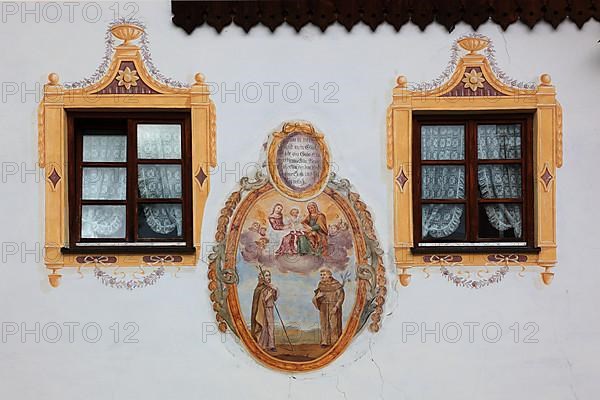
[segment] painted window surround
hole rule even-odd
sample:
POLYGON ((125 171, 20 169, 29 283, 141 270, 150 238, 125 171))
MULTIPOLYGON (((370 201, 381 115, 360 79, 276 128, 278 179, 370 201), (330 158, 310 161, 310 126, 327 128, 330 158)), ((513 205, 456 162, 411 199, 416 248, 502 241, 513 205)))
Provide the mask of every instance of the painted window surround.
POLYGON ((194 83, 188 87, 177 87, 164 83, 150 73, 140 47, 131 43, 144 35, 143 27, 119 22, 110 28, 112 34, 124 42, 114 48, 114 53, 105 74, 95 82, 87 83, 80 87, 68 88, 59 83, 59 76, 54 73, 49 74, 38 112, 38 137, 39 166, 45 170, 45 230, 44 261, 49 273, 49 281, 52 287, 58 287, 61 276, 58 272, 65 267, 93 267, 101 264, 115 266, 171 265, 176 266, 195 266, 200 256, 202 218, 210 187, 210 167, 216 167, 216 136, 215 107, 209 96, 209 89, 201 74, 196 74, 194 83), (126 110, 163 111, 176 110, 191 113, 192 153, 191 157, 193 226, 193 250, 180 253, 175 249, 164 252, 139 252, 134 249, 118 249, 98 254, 90 249, 90 253, 65 251, 69 241, 68 191, 70 186, 68 169, 67 110, 83 110, 122 111, 126 110))
POLYGON ((562 109, 556 98, 556 91, 548 74, 541 75, 539 84, 526 88, 517 87, 507 84, 496 75, 487 54, 478 54, 490 44, 489 39, 478 34, 458 39, 458 45, 469 52, 455 62, 455 66, 443 83, 413 90, 409 86, 406 77, 399 75, 387 116, 387 167, 394 172, 394 256, 401 284, 406 287, 410 282, 410 268, 456 265, 467 266, 503 265, 523 267, 534 266, 543 268, 541 275, 544 283, 549 284, 554 276, 550 269, 557 265, 556 240, 556 169, 562 166, 562 109), (413 113, 438 114, 443 115, 471 112, 516 112, 520 111, 533 113, 534 231, 534 246, 536 251, 521 251, 515 248, 485 247, 474 249, 459 248, 455 251, 431 248, 414 250, 412 161, 413 113), (481 73, 478 79, 473 70, 481 73))

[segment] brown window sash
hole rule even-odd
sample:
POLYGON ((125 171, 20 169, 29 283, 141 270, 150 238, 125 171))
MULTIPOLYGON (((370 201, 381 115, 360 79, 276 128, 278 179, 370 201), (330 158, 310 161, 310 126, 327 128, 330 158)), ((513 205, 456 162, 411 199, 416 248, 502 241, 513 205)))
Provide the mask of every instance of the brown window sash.
POLYGON ((192 248, 193 225, 192 220, 191 131, 191 122, 189 113, 179 111, 143 112, 69 111, 67 115, 68 131, 69 177, 71 183, 69 187, 69 251, 90 251, 114 249, 114 252, 146 251, 154 249, 164 251, 168 249, 186 251, 192 248), (181 125, 181 159, 137 159, 137 125, 145 123, 181 125), (140 238, 138 230, 138 210, 141 204, 182 204, 182 236, 177 238, 140 238), (180 165, 182 178, 182 198, 140 199, 138 191, 138 166, 147 164, 180 165), (126 209, 126 219, 125 238, 81 238, 81 217, 83 205, 124 205, 126 209), (119 167, 127 169, 126 200, 82 200, 82 175, 84 167, 119 167), (127 137, 127 162, 83 162, 83 131, 87 129, 103 130, 101 134, 123 135, 127 137))
POLYGON ((414 240, 415 248, 435 250, 437 246, 422 246, 423 243, 448 244, 459 243, 478 244, 483 248, 490 247, 497 248, 491 243, 504 243, 525 242, 524 250, 532 248, 534 236, 533 181, 533 144, 533 114, 515 113, 513 114, 469 115, 415 115, 413 123, 413 179, 414 185, 413 196, 414 240), (481 124, 521 124, 521 159, 479 160, 477 152, 477 127, 481 124), (463 125, 465 129, 465 160, 421 160, 421 127, 427 125, 463 125), (429 204, 464 204, 465 236, 464 240, 441 238, 422 239, 422 206, 429 204), (481 205, 499 203, 521 204, 522 213, 522 238, 485 238, 479 236, 479 209, 481 205), (465 199, 422 199, 422 165, 462 165, 465 169, 465 199), (508 198, 488 199, 480 198, 477 175, 478 165, 505 164, 519 165, 521 169, 521 198, 508 198))

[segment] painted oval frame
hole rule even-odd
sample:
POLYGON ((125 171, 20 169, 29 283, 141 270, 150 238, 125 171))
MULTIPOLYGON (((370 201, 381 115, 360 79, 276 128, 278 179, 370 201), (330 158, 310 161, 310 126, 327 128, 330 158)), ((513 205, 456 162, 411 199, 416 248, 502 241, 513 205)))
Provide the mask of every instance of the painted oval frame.
POLYGON ((330 171, 329 153, 322 134, 318 133, 309 122, 289 122, 283 124, 281 130, 272 134, 267 146, 263 147, 267 157, 272 161, 282 139, 295 132, 303 132, 318 139, 324 165, 316 185, 300 194, 291 188, 277 187, 277 171, 271 175, 276 163, 270 163, 255 171, 254 175, 241 178, 237 189, 227 198, 218 218, 214 245, 208 257, 208 287, 219 330, 223 332, 230 330, 237 336, 254 359, 264 366, 284 372, 308 372, 327 366, 340 356, 350 344, 353 338, 367 326, 372 333, 379 331, 387 291, 383 252, 379 245, 370 211, 348 180, 339 178, 330 171), (355 284, 351 288, 355 303, 348 302, 348 312, 339 337, 332 346, 314 354, 314 358, 289 360, 263 350, 251 334, 241 306, 238 286, 247 281, 246 271, 238 270, 238 251, 246 222, 252 213, 261 207, 261 203, 273 195, 298 203, 307 203, 318 196, 323 196, 322 200, 334 205, 347 224, 352 243, 353 264, 349 264, 349 268, 354 270, 355 284), (239 272, 243 272, 244 281, 240 282, 239 272))
MULTIPOLYGON (((245 324, 238 297, 237 282, 229 285, 227 304, 237 333, 247 349, 258 361, 270 367, 286 371, 292 371, 297 372, 314 370, 322 367, 332 362, 343 352, 359 329, 360 317, 365 305, 366 297, 367 280, 359 278, 355 300, 350 317, 347 322, 338 341, 326 352, 313 360, 301 362, 282 360, 272 356, 258 346, 245 324)), ((226 274, 235 274, 237 252, 242 227, 251 208, 262 198, 275 190, 272 185, 268 184, 249 194, 238 206, 231 221, 232 228, 226 242, 224 269, 226 274)), ((355 254, 358 266, 363 265, 367 262, 366 257, 366 244, 356 216, 351 210, 349 205, 339 194, 332 190, 326 188, 322 193, 329 197, 343 212, 351 227, 355 254)))
POLYGON ((308 200, 317 196, 323 191, 327 184, 330 172, 330 155, 328 147, 322 134, 316 131, 312 125, 307 123, 297 122, 284 124, 281 131, 273 133, 270 143, 268 145, 268 171, 271 182, 278 191, 286 197, 296 200, 308 200), (293 135, 305 135, 314 140, 319 150, 321 161, 321 170, 318 177, 314 183, 308 187, 301 190, 291 187, 285 182, 285 178, 280 173, 278 156, 280 147, 286 139, 293 135))

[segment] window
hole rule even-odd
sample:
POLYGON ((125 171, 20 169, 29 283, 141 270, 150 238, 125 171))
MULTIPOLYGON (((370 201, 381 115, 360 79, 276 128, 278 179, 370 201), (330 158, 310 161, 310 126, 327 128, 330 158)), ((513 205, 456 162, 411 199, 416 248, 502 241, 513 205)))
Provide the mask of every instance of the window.
POLYGON ((414 219, 415 247, 442 246, 533 246, 533 198, 533 179, 531 166, 532 114, 510 115, 487 115, 471 117, 459 116, 437 116, 415 115, 414 122, 413 158, 415 162, 414 219))
POLYGON ((86 113, 74 112, 68 114, 68 121, 70 140, 69 152, 71 184, 69 193, 70 215, 70 249, 95 248, 122 246, 143 249, 179 246, 190 248, 192 244, 191 180, 190 163, 191 154, 190 121, 189 114, 173 112, 131 113, 86 113))
POLYGON ((478 34, 458 38, 453 53, 453 70, 442 75, 446 78, 420 84, 409 84, 406 76, 398 76, 386 117, 387 133, 387 167, 393 171, 394 189, 394 256, 401 284, 405 286, 410 283, 410 268, 447 264, 477 267, 500 263, 513 266, 537 266, 545 269, 540 276, 546 285, 553 279, 551 270, 557 263, 556 175, 563 162, 562 108, 556 97, 556 89, 549 74, 541 74, 536 85, 521 83, 504 75, 498 76, 490 63, 489 54, 479 53, 486 48, 492 50, 490 39, 478 34))
POLYGON ((151 265, 196 266, 201 252, 203 215, 210 188, 210 168, 216 168, 216 111, 203 75, 197 72, 191 85, 182 84, 147 69, 143 60, 151 55, 147 46, 142 50, 137 42, 145 30, 137 24, 116 22, 110 25, 110 31, 117 40, 110 63, 99 68, 95 75, 82 81, 62 84, 57 73, 50 72, 38 110, 38 141, 39 165, 44 171, 44 262, 49 272, 48 277, 51 287, 58 287, 61 279, 60 269, 103 266, 136 267, 151 265))

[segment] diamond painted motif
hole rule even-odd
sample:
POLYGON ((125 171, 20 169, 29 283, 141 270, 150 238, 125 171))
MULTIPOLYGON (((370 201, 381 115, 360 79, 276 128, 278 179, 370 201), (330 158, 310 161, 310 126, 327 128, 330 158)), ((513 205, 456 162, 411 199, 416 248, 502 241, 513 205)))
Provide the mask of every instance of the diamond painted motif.
POLYGON ((540 177, 540 178, 544 184, 546 190, 548 190, 550 182, 552 181, 553 177, 553 176, 550 172, 547 165, 546 165, 544 169, 544 171, 540 177))
POLYGON ((61 177, 58 173, 54 167, 51 173, 48 177, 48 179, 51 183, 53 187, 53 189, 55 189, 57 185, 61 178, 61 177))
POLYGON ((408 180, 408 178, 404 172, 403 168, 401 168, 400 172, 396 178, 396 180, 400 186, 401 191, 403 191, 405 185, 408 180))
POLYGON ((207 176, 201 167, 198 173, 197 173, 195 177, 201 186, 202 186, 207 177, 207 176))

